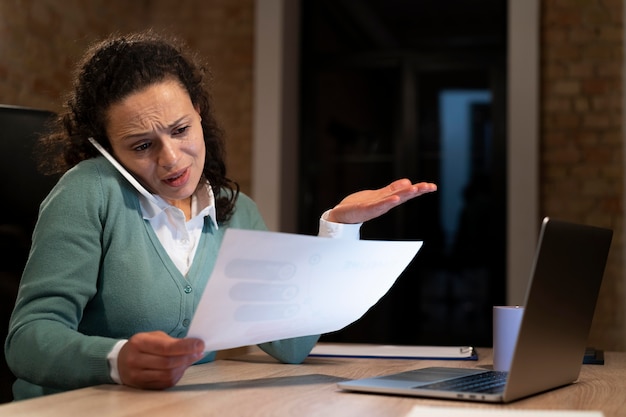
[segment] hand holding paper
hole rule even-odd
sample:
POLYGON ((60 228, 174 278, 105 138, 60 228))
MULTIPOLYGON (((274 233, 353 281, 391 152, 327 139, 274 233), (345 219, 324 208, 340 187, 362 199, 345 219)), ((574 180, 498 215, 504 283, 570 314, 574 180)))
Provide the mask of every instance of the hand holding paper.
POLYGON ((282 339, 336 331, 356 321, 386 293, 422 246, 422 241, 399 241, 343 240, 282 233, 229 229, 226 233, 213 271, 191 324, 188 336, 203 339, 207 351, 251 345, 282 339))

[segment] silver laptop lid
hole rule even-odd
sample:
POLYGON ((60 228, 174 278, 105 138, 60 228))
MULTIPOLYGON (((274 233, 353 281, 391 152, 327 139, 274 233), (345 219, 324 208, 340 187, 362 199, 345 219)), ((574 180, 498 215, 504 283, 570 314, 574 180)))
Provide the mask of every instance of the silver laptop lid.
POLYGON ((526 296, 525 309, 503 399, 509 401, 573 382, 578 378, 608 254, 613 230, 545 218, 542 224, 530 282, 526 296))

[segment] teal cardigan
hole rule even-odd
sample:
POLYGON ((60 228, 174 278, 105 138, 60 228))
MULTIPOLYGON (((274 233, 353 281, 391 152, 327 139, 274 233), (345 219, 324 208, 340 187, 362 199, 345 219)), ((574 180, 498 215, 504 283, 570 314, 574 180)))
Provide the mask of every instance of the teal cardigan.
MULTIPOLYGON (((266 229, 265 225, 255 204, 245 194, 240 194, 232 218, 216 230, 207 216, 192 267, 185 277, 180 273, 160 243, 153 229, 143 217, 136 191, 102 156, 82 162, 65 174, 41 205, 38 221, 34 231, 31 251, 23 275, 5 346, 6 359, 17 379, 13 391, 16 400, 99 384, 113 383, 106 356, 119 339, 126 339, 139 332, 161 330, 174 337, 184 337, 212 270, 225 230, 230 227, 245 229, 266 229)), ((298 363, 305 359, 317 340, 318 335, 263 344, 261 348, 281 362, 298 363)), ((214 352, 204 360, 214 360, 214 352)))

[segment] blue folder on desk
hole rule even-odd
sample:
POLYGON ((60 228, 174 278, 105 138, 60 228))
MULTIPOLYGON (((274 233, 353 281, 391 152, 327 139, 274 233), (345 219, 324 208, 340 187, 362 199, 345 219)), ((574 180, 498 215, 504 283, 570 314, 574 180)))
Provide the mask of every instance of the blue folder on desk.
POLYGON ((398 345, 383 345, 369 344, 347 343, 338 344, 326 343, 320 343, 314 347, 310 356, 341 357, 366 358, 407 359, 432 360, 477 360, 478 356, 476 350, 470 346, 420 346, 398 345))

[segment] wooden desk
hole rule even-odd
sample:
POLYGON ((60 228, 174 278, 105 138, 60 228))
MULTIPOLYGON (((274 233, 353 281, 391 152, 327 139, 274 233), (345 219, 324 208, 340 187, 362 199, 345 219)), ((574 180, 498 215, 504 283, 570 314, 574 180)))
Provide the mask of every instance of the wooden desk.
POLYGON ((256 351, 236 357, 190 368, 177 386, 165 391, 143 391, 115 385, 98 386, 25 401, 11 403, 0 406, 0 416, 68 416, 77 415, 94 417, 103 416, 287 416, 291 417, 324 416, 404 416, 414 405, 434 405, 458 407, 524 409, 557 409, 602 410, 606 417, 622 416, 626 414, 626 352, 605 352, 605 365, 584 365, 578 383, 506 405, 488 405, 466 402, 434 400, 405 397, 344 392, 335 387, 338 381, 396 372, 434 365, 467 367, 492 365, 491 350, 479 349, 480 361, 415 361, 382 359, 308 358, 302 365, 287 365, 276 363, 271 357, 256 351))

